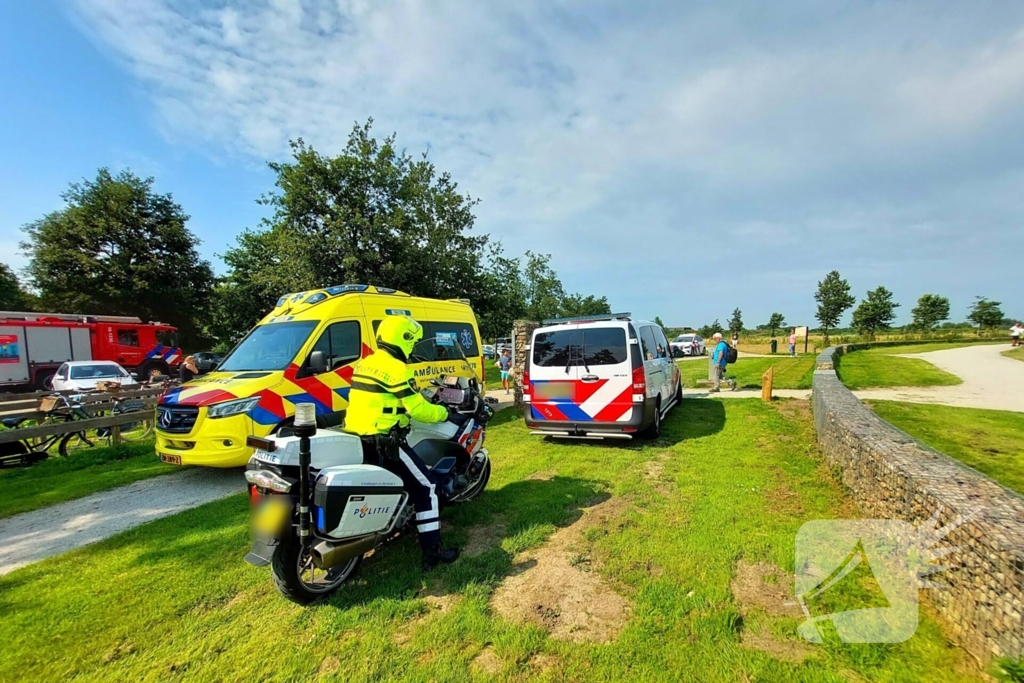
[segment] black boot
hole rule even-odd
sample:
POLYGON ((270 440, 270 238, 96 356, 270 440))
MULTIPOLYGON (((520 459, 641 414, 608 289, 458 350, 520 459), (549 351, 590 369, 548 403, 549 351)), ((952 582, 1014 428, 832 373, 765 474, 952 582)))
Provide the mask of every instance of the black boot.
POLYGON ((422 564, 424 572, 429 572, 437 566, 441 564, 448 564, 453 562, 459 557, 459 550, 444 548, 440 543, 432 546, 423 548, 423 560, 422 564))

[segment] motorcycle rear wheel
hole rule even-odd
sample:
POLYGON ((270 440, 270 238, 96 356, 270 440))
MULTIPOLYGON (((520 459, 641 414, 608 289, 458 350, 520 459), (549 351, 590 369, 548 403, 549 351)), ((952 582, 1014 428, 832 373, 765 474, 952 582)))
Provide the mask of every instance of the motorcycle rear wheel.
POLYGON ((300 605, 306 605, 330 596, 355 573, 362 561, 361 555, 340 566, 325 570, 316 569, 308 552, 303 550, 298 538, 293 537, 282 541, 277 547, 272 558, 272 575, 274 584, 284 597, 300 605))

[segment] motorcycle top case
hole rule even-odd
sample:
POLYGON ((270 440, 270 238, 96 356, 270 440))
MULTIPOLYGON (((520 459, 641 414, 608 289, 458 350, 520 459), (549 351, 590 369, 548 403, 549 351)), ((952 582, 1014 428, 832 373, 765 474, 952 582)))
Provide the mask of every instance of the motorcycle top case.
POLYGON ((390 526, 404 495, 402 480, 394 474, 382 468, 371 465, 348 465, 322 469, 315 480, 314 497, 314 517, 319 535, 337 539, 360 536, 385 530, 390 526))

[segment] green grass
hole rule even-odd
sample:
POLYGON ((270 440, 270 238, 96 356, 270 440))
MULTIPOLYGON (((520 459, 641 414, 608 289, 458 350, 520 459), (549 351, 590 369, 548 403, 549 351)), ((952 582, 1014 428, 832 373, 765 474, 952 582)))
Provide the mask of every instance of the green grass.
POLYGON ((868 403, 879 416, 928 445, 976 469, 1019 493, 1024 493, 1024 413, 1003 411, 884 401, 872 401, 868 403))
MULTIPOLYGON (((773 387, 777 389, 810 389, 815 365, 815 356, 807 355, 792 357, 781 355, 777 357, 740 358, 735 363, 728 366, 727 376, 736 380, 740 388, 760 388, 762 377, 769 367, 774 366, 773 387)), ((683 361, 677 362, 684 382, 684 386, 691 388, 696 387, 696 380, 708 378, 708 361, 704 360, 683 361)))
POLYGON ((127 484, 139 480, 171 472, 182 468, 161 463, 155 454, 152 441, 79 451, 70 457, 64 458, 54 455, 27 468, 0 469, 0 487, 3 491, 0 501, 0 518, 74 499, 127 484))
POLYGON ((892 355, 922 353, 981 345, 1000 344, 1007 343, 1003 340, 993 341, 979 340, 975 341, 951 342, 940 342, 917 344, 910 344, 894 346, 870 348, 858 351, 856 353, 861 353, 881 355, 892 355))
MULTIPOLYGON (((423 578, 414 539, 402 540, 369 558, 358 577, 324 604, 303 609, 284 600, 273 590, 268 569, 246 566, 248 501, 242 494, 149 524, 105 541, 0 577, 0 680, 226 680, 469 681, 473 680, 626 681, 963 681, 979 679, 965 653, 949 645, 926 614, 914 638, 892 645, 846 645, 829 639, 799 665, 741 645, 743 630, 755 630, 794 643, 797 618, 769 616, 758 608, 743 617, 729 587, 738 560, 771 562, 792 573, 794 536, 804 521, 857 514, 822 467, 805 402, 687 400, 666 421, 660 441, 621 444, 549 443, 530 436, 511 410, 497 414, 488 439, 495 470, 488 491, 475 503, 444 510, 443 525, 449 542, 464 543, 472 526, 506 520, 489 549, 423 578), (517 552, 539 545, 558 528, 609 495, 621 499, 608 519, 595 521, 580 539, 578 567, 598 573, 633 605, 629 621, 614 641, 602 645, 554 640, 541 627, 504 620, 488 608, 490 592, 515 566, 517 552), (447 610, 435 610, 422 596, 423 589, 452 597, 447 610), (491 673, 472 663, 485 647, 491 649, 491 673)), ((859 604, 864 589, 848 583, 832 607, 859 604)))
POLYGON ((839 357, 837 373, 844 385, 851 389, 881 388, 888 387, 915 387, 956 385, 962 383, 959 378, 937 368, 925 360, 873 353, 865 351, 856 351, 839 357))
POLYGON ((1002 355, 1018 360, 1024 361, 1024 346, 1014 348, 1003 352, 1002 355))

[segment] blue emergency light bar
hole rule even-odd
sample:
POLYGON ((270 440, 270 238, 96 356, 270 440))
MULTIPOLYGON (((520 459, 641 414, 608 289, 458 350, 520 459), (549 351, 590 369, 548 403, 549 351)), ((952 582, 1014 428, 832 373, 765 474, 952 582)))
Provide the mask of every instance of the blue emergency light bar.
POLYGON ((541 325, 547 325, 563 323, 601 321, 606 320, 629 319, 632 314, 628 312, 623 313, 600 314, 580 316, 575 316, 542 320, 541 325))

